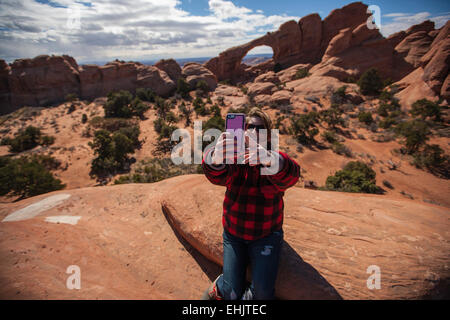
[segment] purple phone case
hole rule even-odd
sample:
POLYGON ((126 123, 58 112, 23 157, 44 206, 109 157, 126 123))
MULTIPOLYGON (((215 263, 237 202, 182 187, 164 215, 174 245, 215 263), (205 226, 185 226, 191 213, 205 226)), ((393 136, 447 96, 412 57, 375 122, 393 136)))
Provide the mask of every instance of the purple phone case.
POLYGON ((239 113, 229 113, 226 117, 226 131, 234 133, 234 134, 237 138, 237 152, 242 151, 244 146, 243 142, 243 136, 245 129, 245 114, 239 113))

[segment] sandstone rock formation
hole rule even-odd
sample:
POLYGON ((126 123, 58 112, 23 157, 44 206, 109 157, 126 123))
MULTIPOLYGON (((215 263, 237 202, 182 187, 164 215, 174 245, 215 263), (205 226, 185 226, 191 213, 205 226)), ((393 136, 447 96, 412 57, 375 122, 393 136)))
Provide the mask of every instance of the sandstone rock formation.
POLYGON ((10 66, 10 73, 8 76, 8 84, 10 92, 10 102, 13 107, 20 106, 44 106, 63 101, 66 95, 72 93, 80 97, 80 80, 78 66, 74 59, 68 56, 52 56, 42 55, 32 59, 19 59, 13 62, 10 66))
MULTIPOLYGON (((133 184, 59 191, 8 204, 0 204, 0 293, 1 299, 198 299, 206 287, 221 271, 222 258, 221 219, 224 187, 212 186, 202 174, 176 177, 152 184, 133 184), (72 264, 81 268, 81 290, 68 290, 65 284, 69 275, 66 271, 72 264)), ((446 208, 405 200, 395 200, 383 196, 317 191, 294 187, 285 194, 284 243, 277 283, 277 297, 284 299, 393 299, 448 298, 450 234, 446 208), (379 266, 381 274, 381 289, 369 290, 366 282, 374 271, 367 271, 369 266, 379 266)))
POLYGON ((164 96, 170 95, 176 87, 175 81, 169 77, 177 78, 177 63, 172 60, 157 63, 161 68, 154 66, 149 66, 134 62, 113 61, 103 66, 91 65, 85 65, 79 66, 73 58, 67 55, 59 56, 42 55, 32 59, 19 59, 8 65, 1 59, 0 64, 0 114, 5 114, 23 106, 46 106, 64 101, 67 94, 74 94, 83 99, 93 99, 101 96, 105 96, 110 92, 116 90, 128 90, 133 92, 140 87, 150 88, 159 95, 164 96), (170 72, 169 76, 164 70, 170 72))
POLYGON ((277 31, 268 33, 264 36, 243 45, 231 48, 219 54, 219 56, 208 61, 205 66, 213 72, 217 76, 218 80, 233 79, 239 78, 242 74, 244 69, 241 66, 241 61, 249 51, 256 47, 264 45, 269 46, 273 49, 273 61, 280 64, 284 67, 288 67, 300 63, 315 63, 319 62, 327 47, 332 38, 342 29, 348 28, 353 29, 365 22, 369 16, 367 13, 367 6, 360 2, 356 2, 342 7, 344 8, 333 10, 322 22, 317 14, 307 16, 301 19, 298 23, 292 20, 282 24, 277 31))
POLYGON ((173 59, 163 59, 159 61, 154 65, 154 66, 161 70, 166 72, 169 77, 176 83, 178 80, 182 75, 182 71, 178 63, 173 59))
POLYGON ((197 83, 202 80, 206 82, 210 90, 214 90, 217 86, 217 80, 214 74, 209 70, 200 64, 198 63, 188 63, 184 65, 182 70, 182 74, 186 79, 186 80, 194 89, 197 83))
MULTIPOLYGON (((286 192, 284 225, 285 239, 276 288, 277 296, 283 299, 417 299, 427 296, 439 296, 448 282, 450 271, 447 266, 449 259, 448 252, 450 248, 447 213, 445 208, 432 205, 420 205, 412 201, 400 201, 374 195, 316 191, 294 187, 286 192), (379 266, 381 274, 381 289, 369 290, 367 280, 373 271, 367 271, 370 266, 379 266)), ((201 183, 203 177, 177 177, 178 184, 163 198, 163 208, 173 226, 182 236, 205 256, 218 264, 222 264, 221 213, 225 188, 201 183)))

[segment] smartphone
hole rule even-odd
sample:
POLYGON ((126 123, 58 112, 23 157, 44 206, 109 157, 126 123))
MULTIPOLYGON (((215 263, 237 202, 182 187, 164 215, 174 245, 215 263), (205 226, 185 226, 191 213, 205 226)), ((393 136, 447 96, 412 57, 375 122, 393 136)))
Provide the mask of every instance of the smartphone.
POLYGON ((235 153, 240 153, 244 151, 244 147, 245 147, 244 143, 245 121, 245 114, 243 113, 228 113, 226 117, 225 127, 227 132, 231 132, 236 138, 236 142, 235 153))

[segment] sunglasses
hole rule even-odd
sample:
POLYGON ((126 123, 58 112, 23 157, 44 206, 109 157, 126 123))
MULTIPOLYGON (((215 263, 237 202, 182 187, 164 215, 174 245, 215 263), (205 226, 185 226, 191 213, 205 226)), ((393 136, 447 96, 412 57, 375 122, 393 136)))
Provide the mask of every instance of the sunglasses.
POLYGON ((246 128, 249 129, 256 129, 258 131, 262 129, 265 129, 265 126, 264 125, 260 125, 248 124, 246 128))

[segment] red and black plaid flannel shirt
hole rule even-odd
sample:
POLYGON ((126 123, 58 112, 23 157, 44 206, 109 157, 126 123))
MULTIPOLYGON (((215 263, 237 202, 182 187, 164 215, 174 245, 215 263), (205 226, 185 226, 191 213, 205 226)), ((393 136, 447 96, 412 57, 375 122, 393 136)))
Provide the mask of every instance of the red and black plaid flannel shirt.
POLYGON ((245 240, 255 240, 267 236, 272 232, 281 229, 283 221, 283 216, 284 204, 283 199, 284 191, 295 184, 298 180, 300 175, 300 166, 285 153, 279 152, 284 160, 283 166, 278 173, 271 175, 260 175, 260 165, 255 166, 232 164, 227 165, 221 170, 217 170, 212 168, 206 164, 205 160, 208 155, 214 148, 210 148, 205 152, 202 163, 203 170, 207 178, 211 183, 227 187, 223 204, 223 213, 222 222, 225 230, 232 234, 245 240))

